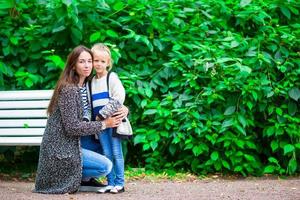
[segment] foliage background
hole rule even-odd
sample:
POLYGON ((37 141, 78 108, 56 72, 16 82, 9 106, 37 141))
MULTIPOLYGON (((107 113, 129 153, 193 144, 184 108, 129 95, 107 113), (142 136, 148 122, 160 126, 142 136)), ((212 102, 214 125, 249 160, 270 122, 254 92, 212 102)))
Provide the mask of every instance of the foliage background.
POLYGON ((247 175, 261 175, 265 173, 284 174, 294 174, 300 171, 300 133, 299 129, 300 67, 300 16, 300 5, 298 0, 200 0, 71 0, 0 0, 0 90, 29 89, 48 89, 53 88, 63 68, 68 53, 77 45, 83 44, 89 47, 96 42, 105 42, 111 47, 115 64, 114 69, 119 75, 126 89, 127 95, 126 105, 130 106, 131 118, 135 133, 134 141, 125 142, 126 163, 130 166, 144 166, 148 169, 165 169, 189 171, 198 174, 204 174, 217 172, 247 175))

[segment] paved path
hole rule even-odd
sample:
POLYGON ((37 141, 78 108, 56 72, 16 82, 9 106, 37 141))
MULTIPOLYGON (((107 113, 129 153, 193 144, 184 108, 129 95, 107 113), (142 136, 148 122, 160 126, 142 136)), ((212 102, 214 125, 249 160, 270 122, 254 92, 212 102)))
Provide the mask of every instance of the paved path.
POLYGON ((291 178, 287 180, 275 179, 264 179, 251 178, 239 180, 210 179, 206 180, 200 180, 189 182, 156 181, 155 182, 141 180, 128 182, 126 186, 126 192, 119 194, 107 194, 85 193, 81 192, 71 195, 67 194, 63 195, 47 195, 32 193, 31 191, 35 183, 30 182, 4 181, 0 180, 0 200, 41 200, 45 199, 50 200, 100 200, 156 200, 160 199, 165 200, 215 200, 223 199, 238 200, 253 200, 300 200, 300 177, 298 178, 291 178))

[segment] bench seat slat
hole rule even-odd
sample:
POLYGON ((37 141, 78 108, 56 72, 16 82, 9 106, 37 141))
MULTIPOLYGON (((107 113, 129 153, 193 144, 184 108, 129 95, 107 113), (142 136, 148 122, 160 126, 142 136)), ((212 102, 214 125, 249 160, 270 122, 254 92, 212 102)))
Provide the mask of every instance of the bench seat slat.
POLYGON ((39 146, 41 143, 47 121, 47 117, 46 110, 49 104, 49 100, 50 100, 53 94, 53 90, 22 90, 20 91, 0 91, 0 146, 39 146))
POLYGON ((23 118, 27 119, 26 118, 30 119, 31 118, 45 118, 47 117, 46 110, 44 109, 38 109, 34 110, 0 110, 0 118, 23 118))
POLYGON ((0 91, 0 100, 18 100, 35 99, 50 99, 53 93, 53 90, 24 90, 20 91, 0 91))
POLYGON ((0 109, 13 109, 13 110, 17 109, 40 108, 47 108, 49 104, 49 100, 37 100, 33 101, 0 101, 0 109))
POLYGON ((0 120, 0 128, 3 127, 16 127, 25 128, 25 125, 27 128, 38 127, 45 127, 47 122, 47 119, 4 119, 0 120))
POLYGON ((39 146, 41 144, 42 138, 43 137, 0 137, 0 145, 3 146, 39 146))
POLYGON ((0 136, 42 136, 43 134, 45 129, 43 128, 0 128, 0 136))

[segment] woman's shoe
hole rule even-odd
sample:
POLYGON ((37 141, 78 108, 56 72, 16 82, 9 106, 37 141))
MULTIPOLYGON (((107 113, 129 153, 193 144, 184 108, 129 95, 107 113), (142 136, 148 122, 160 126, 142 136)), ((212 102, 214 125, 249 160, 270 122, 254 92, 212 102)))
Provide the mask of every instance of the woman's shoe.
POLYGON ((124 186, 117 186, 113 187, 110 191, 110 193, 116 194, 119 193, 125 192, 124 186))
POLYGON ((90 178, 92 179, 89 179, 89 181, 81 181, 81 186, 80 184, 79 191, 82 192, 95 192, 102 188, 102 187, 106 187, 107 185, 100 182, 94 178, 90 178))
POLYGON ((102 188, 96 191, 99 193, 107 193, 111 191, 112 188, 113 190, 114 186, 109 185, 107 186, 102 188))

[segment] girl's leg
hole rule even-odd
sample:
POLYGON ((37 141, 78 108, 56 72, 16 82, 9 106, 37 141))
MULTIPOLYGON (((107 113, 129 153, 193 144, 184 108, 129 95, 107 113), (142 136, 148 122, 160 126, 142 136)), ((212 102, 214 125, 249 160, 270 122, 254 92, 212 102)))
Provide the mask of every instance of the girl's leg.
POLYGON ((113 168, 115 172, 116 176, 115 181, 115 185, 118 186, 124 186, 124 159, 122 149, 122 144, 121 139, 116 137, 112 137, 112 148, 114 161, 113 162, 113 168))
POLYGON ((94 178, 99 178, 100 176, 104 176, 108 174, 111 171, 112 167, 112 163, 109 159, 102 155, 92 151, 82 148, 82 158, 83 162, 82 179, 84 180, 88 180, 93 177, 94 178))
MULTIPOLYGON (((110 128, 108 128, 98 135, 100 143, 102 147, 103 153, 112 163, 113 161, 113 157, 112 150, 111 141, 112 135, 111 137, 112 132, 110 128)), ((112 168, 111 172, 107 175, 107 179, 109 187, 110 186, 114 186, 115 179, 115 175, 114 168, 112 168)))

